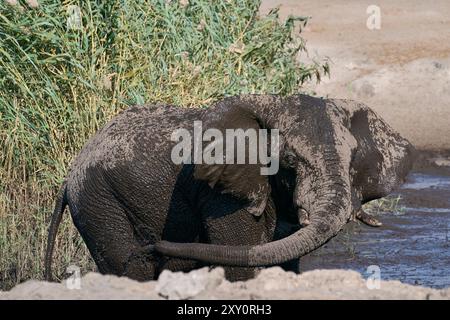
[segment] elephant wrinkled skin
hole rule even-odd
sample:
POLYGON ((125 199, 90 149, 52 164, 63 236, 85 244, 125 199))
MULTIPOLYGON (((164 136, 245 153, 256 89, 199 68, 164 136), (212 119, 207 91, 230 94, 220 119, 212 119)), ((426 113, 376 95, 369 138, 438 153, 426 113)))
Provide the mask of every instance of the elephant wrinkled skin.
POLYGON ((223 99, 207 109, 190 109, 164 105, 133 106, 118 115, 88 141, 72 164, 58 197, 50 228, 46 260, 46 277, 50 280, 53 245, 64 208, 68 205, 74 222, 101 272, 127 276, 139 280, 153 279, 164 269, 187 271, 208 264, 225 265, 228 280, 241 280, 253 277, 258 266, 281 265, 287 269, 298 270, 298 258, 317 248, 334 236, 349 220, 358 219, 377 227, 379 222, 361 210, 361 204, 385 196, 402 183, 412 165, 414 148, 369 108, 355 101, 322 99, 303 95, 284 97, 269 95, 246 95, 223 99), (204 129, 213 128, 223 131, 230 128, 280 129, 280 169, 276 175, 264 176, 260 174, 260 164, 173 164, 170 153, 175 144, 170 136, 178 127, 193 131, 193 122, 202 120, 204 129))

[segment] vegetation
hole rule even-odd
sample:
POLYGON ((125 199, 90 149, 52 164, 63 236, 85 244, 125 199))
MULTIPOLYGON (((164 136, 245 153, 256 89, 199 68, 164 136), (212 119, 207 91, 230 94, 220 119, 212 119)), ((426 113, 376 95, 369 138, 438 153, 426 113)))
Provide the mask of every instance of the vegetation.
MULTIPOLYGON (((298 60, 298 53, 306 50, 304 41, 295 32, 295 22, 303 26, 308 20, 304 17, 290 17, 285 21, 280 21, 276 9, 263 18, 258 16, 259 0, 195 1, 144 0, 74 1, 39 0, 39 5, 33 8, 24 1, 0 1, 0 289, 7 289, 20 282, 30 278, 42 278, 47 229, 55 195, 70 162, 88 138, 110 118, 129 105, 147 102, 162 102, 184 106, 205 106, 225 96, 243 93, 268 93, 291 94, 299 91, 303 82, 318 79, 329 70, 326 61, 304 64, 298 60)), ((80 266, 83 272, 95 268, 82 241, 66 215, 59 232, 53 268, 61 279, 70 263, 80 266)))
POLYGON ((402 199, 400 195, 394 196, 396 195, 392 195, 384 198, 374 200, 364 205, 364 209, 369 213, 375 215, 386 213, 394 214, 399 215, 404 214, 405 209, 402 203, 402 199))

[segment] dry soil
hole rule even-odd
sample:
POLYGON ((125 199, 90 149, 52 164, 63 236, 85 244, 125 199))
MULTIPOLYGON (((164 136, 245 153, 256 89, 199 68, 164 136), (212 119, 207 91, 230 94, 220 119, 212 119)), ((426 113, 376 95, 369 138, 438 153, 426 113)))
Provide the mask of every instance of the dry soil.
POLYGON ((421 1, 417 0, 377 0, 326 0, 316 1, 294 0, 263 0, 261 11, 266 12, 273 7, 279 6, 281 16, 285 17, 290 14, 313 17, 303 32, 303 36, 307 41, 310 56, 299 59, 316 59, 327 55, 331 60, 331 76, 318 85, 309 88, 321 96, 355 99, 366 103, 378 112, 396 129, 421 149, 450 149, 450 0, 421 1), (366 24, 371 13, 366 13, 369 6, 376 3, 380 10, 381 24, 379 29, 369 29, 366 24))

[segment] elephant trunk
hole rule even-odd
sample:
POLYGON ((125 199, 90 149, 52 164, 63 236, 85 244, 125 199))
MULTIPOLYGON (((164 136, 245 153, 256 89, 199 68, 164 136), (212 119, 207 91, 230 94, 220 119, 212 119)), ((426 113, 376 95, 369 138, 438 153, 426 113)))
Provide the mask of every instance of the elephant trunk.
POLYGON ((314 211, 308 210, 310 214, 310 224, 289 236, 279 240, 255 246, 233 246, 193 243, 174 243, 162 241, 155 244, 155 250, 165 255, 180 258, 193 259, 209 263, 223 265, 247 267, 267 266, 280 264, 300 257, 316 249, 336 235, 345 224, 349 207, 349 189, 339 181, 334 183, 328 183, 314 194, 318 197, 314 201, 314 211))

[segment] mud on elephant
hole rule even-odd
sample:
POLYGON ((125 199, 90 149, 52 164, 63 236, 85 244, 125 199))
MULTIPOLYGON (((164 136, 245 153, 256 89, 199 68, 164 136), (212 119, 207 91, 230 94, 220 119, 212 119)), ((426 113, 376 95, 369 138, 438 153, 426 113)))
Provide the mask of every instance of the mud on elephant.
POLYGON ((187 271, 205 264, 226 265, 226 277, 231 280, 241 280, 254 276, 256 268, 271 265, 295 266, 299 258, 317 248, 334 236, 350 220, 357 218, 370 225, 379 226, 379 222, 361 210, 365 202, 385 196, 403 182, 412 164, 414 148, 369 108, 353 101, 323 99, 302 95, 283 97, 272 95, 246 95, 227 98, 206 109, 188 109, 164 105, 134 106, 119 114, 89 140, 73 163, 60 191, 50 227, 46 260, 46 278, 50 279, 52 253, 57 230, 64 208, 68 205, 74 222, 101 272, 127 276, 139 280, 153 279, 164 269, 187 271), (175 164, 170 157, 175 143, 171 138, 174 130, 182 128, 193 132, 193 122, 202 120, 204 130, 214 128, 222 132, 229 128, 279 130, 279 171, 273 175, 260 175, 261 168, 271 164, 175 164))

